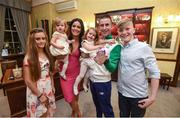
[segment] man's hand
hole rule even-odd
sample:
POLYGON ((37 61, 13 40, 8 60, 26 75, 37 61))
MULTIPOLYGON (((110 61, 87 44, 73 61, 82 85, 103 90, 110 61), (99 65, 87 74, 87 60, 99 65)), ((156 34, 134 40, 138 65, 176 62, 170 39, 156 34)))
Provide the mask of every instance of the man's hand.
POLYGON ((96 57, 94 58, 95 62, 99 64, 100 65, 104 64, 104 62, 109 58, 105 55, 105 51, 98 51, 96 57))
POLYGON ((141 100, 138 102, 138 106, 141 108, 146 108, 150 106, 154 101, 153 99, 149 98, 141 100))

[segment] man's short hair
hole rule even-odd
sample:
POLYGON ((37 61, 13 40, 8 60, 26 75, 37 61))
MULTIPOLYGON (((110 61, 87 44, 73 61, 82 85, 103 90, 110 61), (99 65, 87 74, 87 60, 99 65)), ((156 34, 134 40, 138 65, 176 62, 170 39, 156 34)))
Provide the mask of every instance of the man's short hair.
POLYGON ((107 14, 106 14, 104 15, 103 15, 99 17, 99 22, 101 19, 105 19, 106 18, 110 19, 111 23, 112 21, 111 17, 107 14))

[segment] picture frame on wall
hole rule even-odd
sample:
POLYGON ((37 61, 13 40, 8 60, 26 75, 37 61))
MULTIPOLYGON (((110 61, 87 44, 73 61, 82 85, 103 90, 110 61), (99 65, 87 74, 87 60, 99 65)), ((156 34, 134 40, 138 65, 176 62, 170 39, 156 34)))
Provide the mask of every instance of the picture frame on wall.
POLYGON ((173 53, 175 52, 175 48, 177 40, 178 32, 178 27, 162 27, 158 28, 153 28, 152 42, 152 46, 153 52, 160 53, 173 53))

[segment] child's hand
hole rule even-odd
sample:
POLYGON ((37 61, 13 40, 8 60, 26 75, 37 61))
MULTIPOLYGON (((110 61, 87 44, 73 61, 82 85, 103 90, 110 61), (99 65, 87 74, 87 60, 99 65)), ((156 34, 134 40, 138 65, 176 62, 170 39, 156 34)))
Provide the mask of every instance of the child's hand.
POLYGON ((75 42, 75 39, 74 39, 70 41, 73 42, 71 43, 75 42))
POLYGON ((55 71, 59 71, 59 63, 57 59, 55 62, 55 71))
POLYGON ((99 44, 99 48, 104 48, 105 46, 105 44, 101 44, 100 46, 99 44))
POLYGON ((71 40, 67 40, 67 42, 70 44, 76 41, 75 40, 75 39, 71 40))

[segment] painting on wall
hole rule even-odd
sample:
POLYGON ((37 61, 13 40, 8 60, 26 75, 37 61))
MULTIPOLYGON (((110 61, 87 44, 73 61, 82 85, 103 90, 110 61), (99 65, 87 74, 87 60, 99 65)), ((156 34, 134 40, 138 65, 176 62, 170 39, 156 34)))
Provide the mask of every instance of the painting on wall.
POLYGON ((152 46, 153 52, 162 53, 173 53, 175 52, 175 48, 177 40, 178 32, 178 27, 164 27, 160 28, 153 28, 152 42, 152 46))

